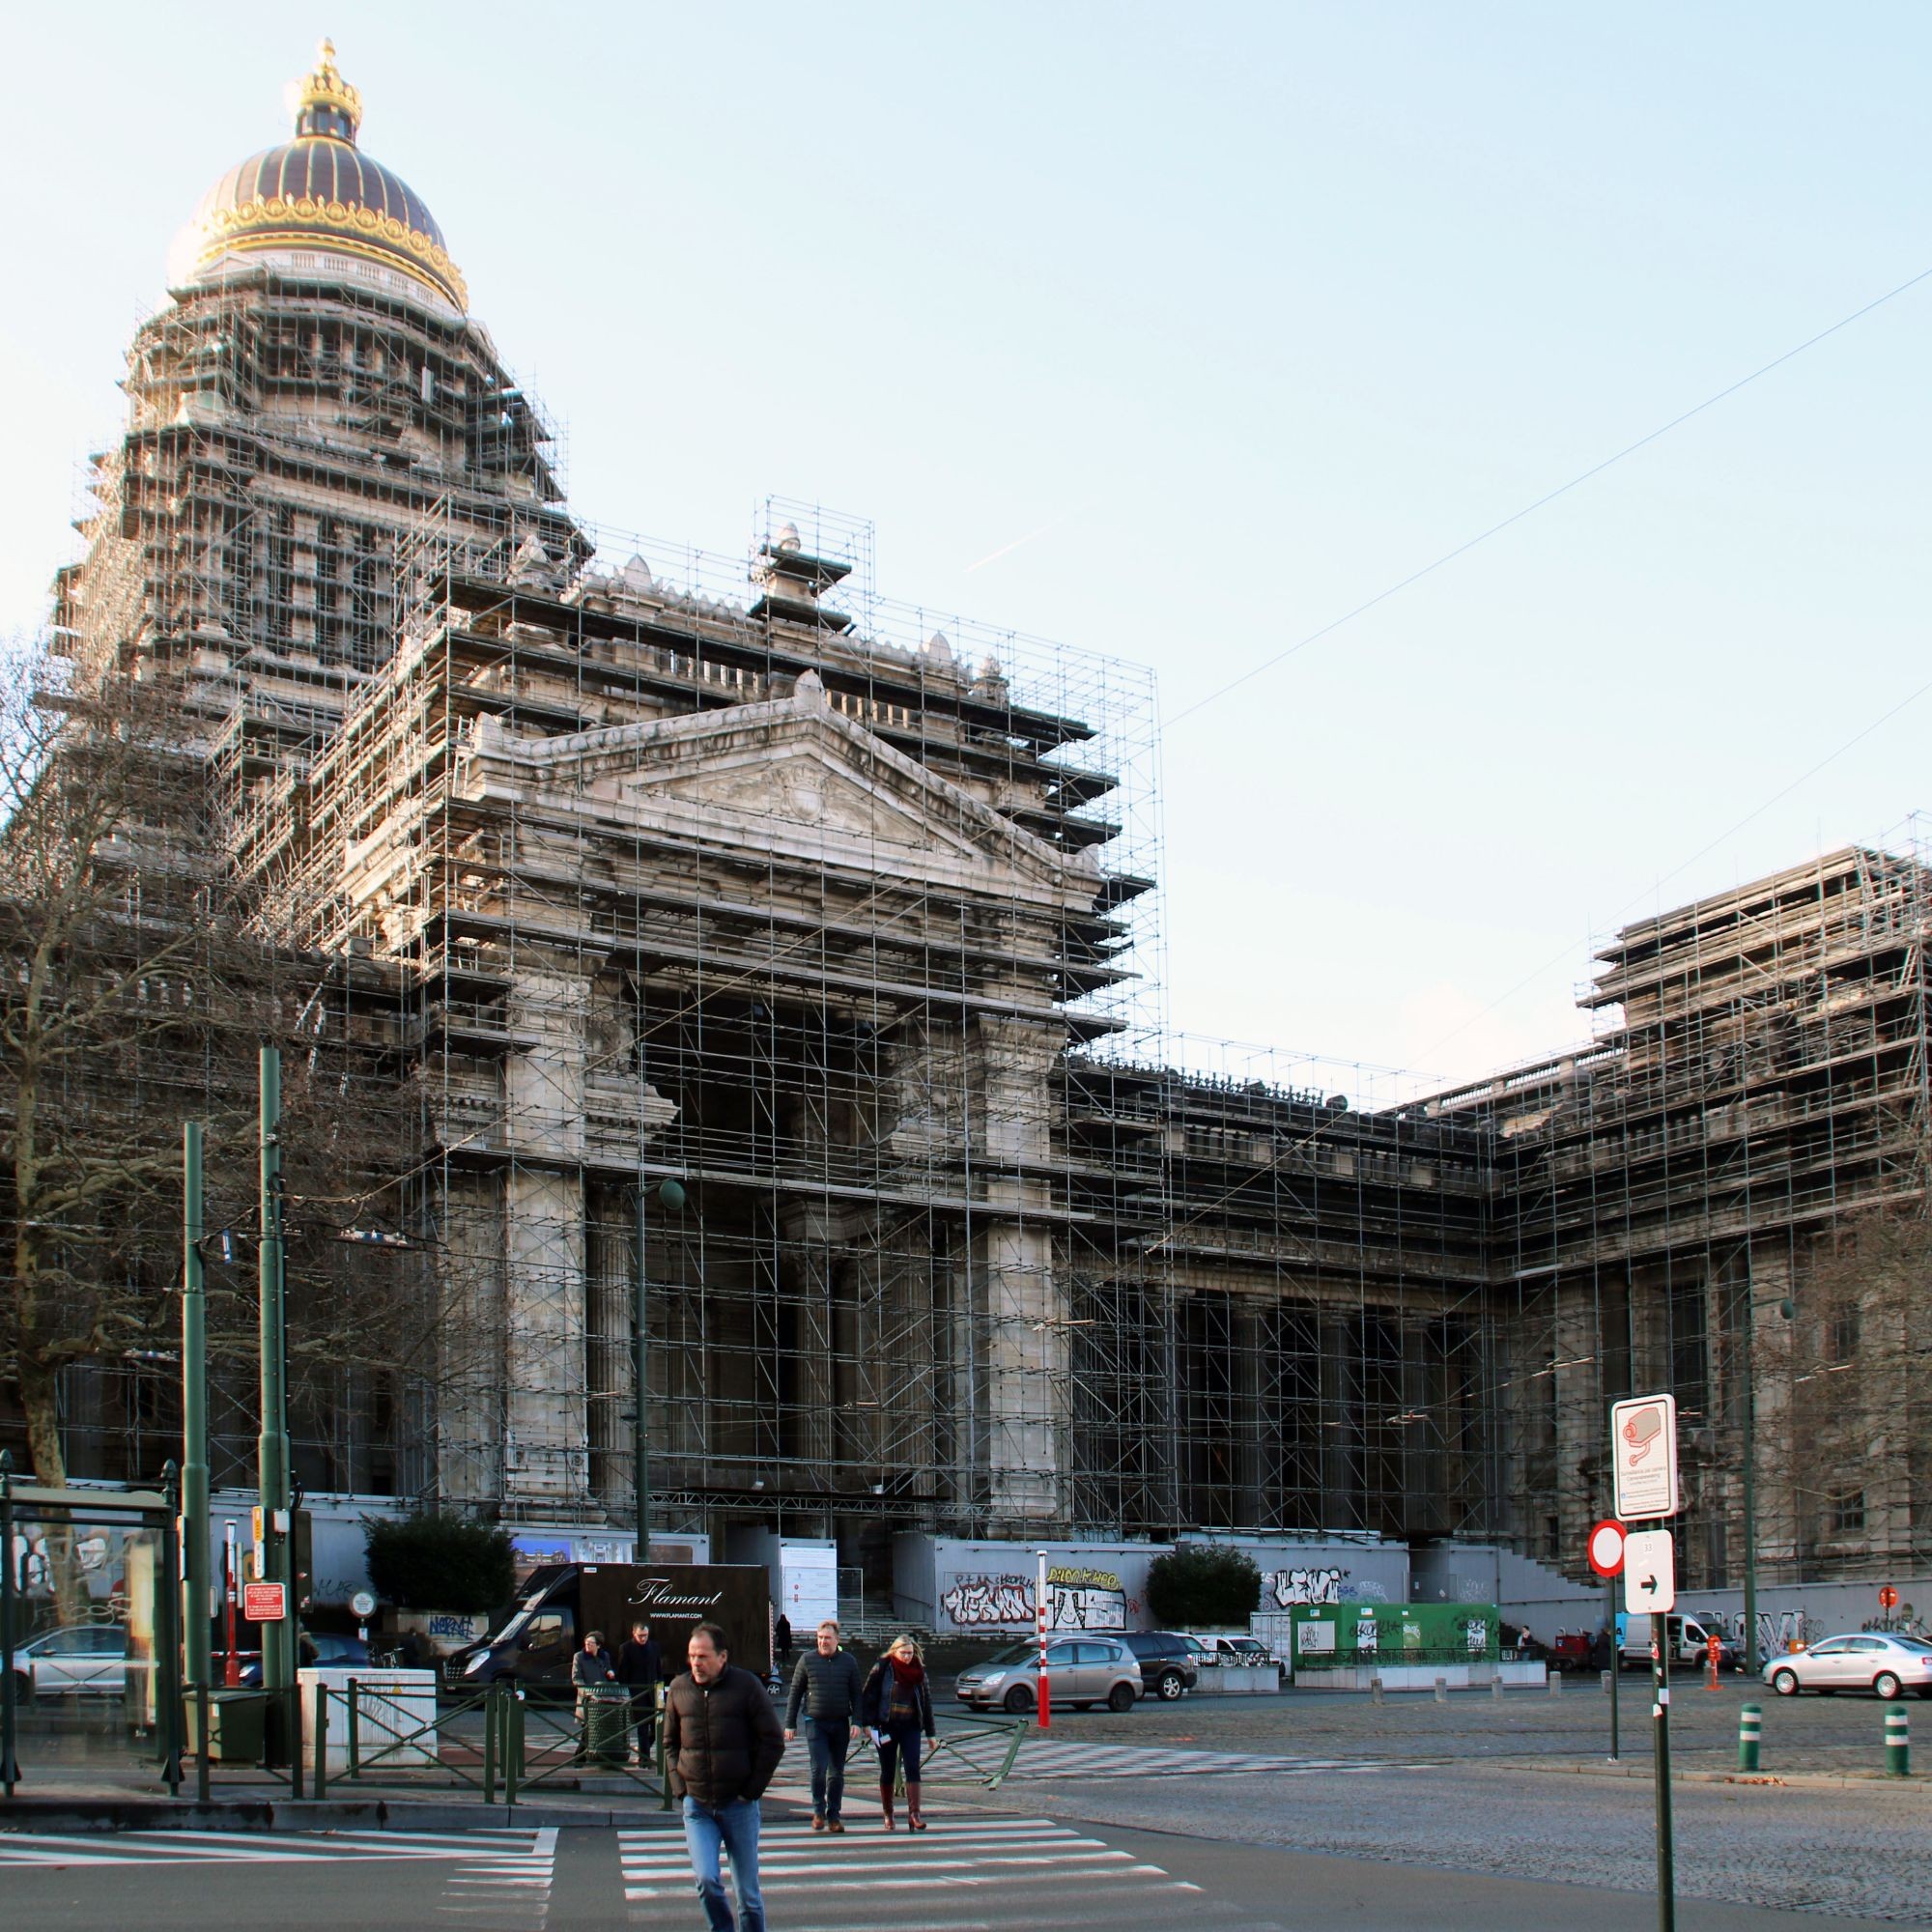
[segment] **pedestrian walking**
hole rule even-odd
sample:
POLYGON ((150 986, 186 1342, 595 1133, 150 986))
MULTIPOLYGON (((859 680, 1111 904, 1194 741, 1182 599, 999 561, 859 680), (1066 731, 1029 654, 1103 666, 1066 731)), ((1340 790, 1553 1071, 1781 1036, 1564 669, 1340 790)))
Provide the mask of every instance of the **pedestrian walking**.
POLYGON ((784 1667, 789 1664, 794 1647, 794 1634, 787 1615, 781 1611, 778 1616, 774 1628, 774 1643, 780 1664, 784 1667))
POLYGON ((679 1799, 694 1875, 711 1932, 764 1932, 765 1922, 758 1878, 759 1803, 785 1749, 783 1731, 764 1686, 753 1673, 729 1664, 726 1634, 717 1624, 701 1623, 692 1632, 687 1648, 688 1670, 673 1680, 666 1697, 664 1742, 671 1794, 679 1799), (739 1913, 735 1921, 722 1878, 721 1856, 728 1856, 739 1913))
POLYGON ((593 1631, 586 1634, 580 1651, 572 1660, 571 1682, 575 1688, 578 1739, 574 1757, 581 1760, 587 1754, 591 1709, 594 1690, 614 1681, 615 1673, 611 1660, 605 1650, 602 1633, 593 1631))
POLYGON ((784 1737, 793 1740, 802 1716, 807 1729, 811 1770, 812 1831, 843 1833, 841 1811, 846 1763, 851 1744, 855 1739, 864 1685, 856 1659, 839 1645, 839 1626, 829 1618, 818 1625, 814 1649, 802 1655, 792 1678, 786 1711, 784 1737))
POLYGON ((933 1708, 920 1646, 908 1634, 895 1637, 869 1675, 862 1693, 861 1716, 878 1748, 883 1828, 889 1832, 895 1829, 894 1804, 895 1779, 901 1762, 904 1766, 908 1829, 916 1832, 927 1829, 921 1805, 922 1739, 932 1742, 936 1737, 933 1708))
POLYGON ((650 1764, 655 1728, 658 1688, 666 1677, 660 1646, 651 1634, 647 1620, 639 1619, 633 1623, 630 1636, 619 1648, 616 1662, 616 1680, 632 1691, 631 1718, 636 1729, 637 1761, 641 1767, 650 1764))

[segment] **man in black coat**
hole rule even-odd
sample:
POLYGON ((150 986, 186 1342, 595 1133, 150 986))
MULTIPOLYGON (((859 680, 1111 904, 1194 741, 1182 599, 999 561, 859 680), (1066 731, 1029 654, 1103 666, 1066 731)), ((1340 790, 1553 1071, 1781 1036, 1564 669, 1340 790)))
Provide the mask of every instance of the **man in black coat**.
POLYGON ((845 1832, 840 1818, 847 1755, 856 1731, 863 1680, 856 1660, 840 1647, 838 1621, 828 1618, 817 1627, 815 1648, 802 1656, 792 1680, 785 1717, 785 1739, 793 1740, 802 1711, 810 1727, 813 1831, 845 1832))
POLYGON ((782 1728, 763 1685, 754 1674, 729 1664, 726 1634, 717 1625, 704 1622, 692 1631, 687 1651, 690 1669, 672 1681, 665 1703, 665 1748, 671 1792, 681 1803, 690 1858, 711 1932, 766 1932, 758 1878, 759 1803, 784 1751, 782 1728), (721 1851, 728 1856, 739 1904, 735 1922, 721 1875, 721 1851))
POLYGON ((616 1663, 617 1681, 632 1691, 632 1715, 636 1727, 638 1761, 641 1766, 649 1764, 653 1743, 658 1687, 666 1678, 660 1647, 650 1633, 647 1621, 640 1619, 633 1623, 630 1635, 619 1648, 616 1663))

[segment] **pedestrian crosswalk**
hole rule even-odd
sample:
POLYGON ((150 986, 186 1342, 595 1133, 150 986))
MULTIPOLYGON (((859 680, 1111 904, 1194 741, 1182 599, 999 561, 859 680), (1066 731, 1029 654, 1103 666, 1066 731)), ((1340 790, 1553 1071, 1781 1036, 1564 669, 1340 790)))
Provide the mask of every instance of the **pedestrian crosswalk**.
POLYGON ((506 1842, 477 1858, 472 1838, 472 1856, 450 1872, 439 1909, 440 1917, 479 1920, 487 1932, 541 1932, 547 1920, 556 1860, 558 1831, 553 1828, 532 1833, 500 1834, 506 1842))
POLYGON ((546 1884, 555 1846, 555 1831, 508 1830, 443 1833, 369 1832, 262 1833, 169 1831, 100 1833, 0 1833, 0 1867, 106 1867, 122 1865, 294 1865, 363 1861, 427 1861, 459 1862, 482 1880, 499 1884, 512 1875, 524 1881, 540 1875, 546 1884))
MULTIPOLYGON (((1076 1742, 1029 1735, 1023 1743, 1009 1776, 1013 1780, 1107 1777, 1165 1777, 1183 1776, 1244 1774, 1264 1777, 1360 1775, 1432 1768, 1426 1763, 1381 1760, 1352 1760, 1076 1742)), ((1006 1755, 1006 1741, 995 1737, 952 1736, 927 1775, 937 1779, 964 1775, 989 1777, 997 1773, 1006 1755)))
MULTIPOLYGON (((884 1833, 874 1813, 855 1820, 843 1835, 813 1834, 807 1823, 767 1819, 760 1839, 760 1876, 768 1916, 791 1932, 859 1932, 871 1926, 900 1932, 987 1932, 1027 1920, 1073 1928, 1186 1919, 1224 1932, 1263 1932, 1263 1923, 1208 1902, 1200 1888, 1094 1836, 1044 1819, 1001 1816, 935 1818, 923 1833, 884 1833)), ((661 1828, 617 1834, 625 1898, 634 1927, 687 1926, 692 1922, 694 1884, 681 1832, 661 1828)))

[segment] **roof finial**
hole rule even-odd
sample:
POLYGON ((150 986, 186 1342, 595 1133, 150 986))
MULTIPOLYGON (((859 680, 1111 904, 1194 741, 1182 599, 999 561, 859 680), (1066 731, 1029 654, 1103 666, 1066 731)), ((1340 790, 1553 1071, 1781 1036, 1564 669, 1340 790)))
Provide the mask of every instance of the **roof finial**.
POLYGON ((326 37, 318 46, 318 65, 303 82, 296 130, 298 137, 333 138, 354 145, 361 117, 360 93, 343 80, 336 66, 334 43, 326 37))

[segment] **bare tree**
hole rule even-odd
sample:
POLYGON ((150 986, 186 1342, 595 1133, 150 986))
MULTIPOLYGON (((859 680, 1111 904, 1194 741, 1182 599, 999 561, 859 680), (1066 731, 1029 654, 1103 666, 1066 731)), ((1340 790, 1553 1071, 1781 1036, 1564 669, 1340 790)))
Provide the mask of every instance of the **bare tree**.
MULTIPOLYGON (((0 1288, 0 1366, 13 1371, 34 1474, 54 1486, 69 1479, 61 1414, 62 1375, 85 1363, 101 1371, 167 1350, 178 1331, 180 1122, 209 1123, 211 1187, 238 1227, 252 1226, 256 1049, 263 1040, 287 1044, 293 1065, 286 1140, 302 1265, 298 1391, 351 1362, 390 1374, 414 1326, 419 1284, 410 1269, 344 1250, 332 1237, 360 1221, 395 1220, 395 1176, 404 1167, 410 1109, 341 1023, 347 963, 301 954, 259 929, 245 892, 209 838, 208 777, 175 689, 120 675, 80 686, 42 650, 15 652, 0 694, 0 1107, 8 1264, 0 1288)), ((240 1275, 212 1284, 211 1351, 239 1377, 256 1356, 252 1283, 240 1275)), ((64 1531, 48 1538, 63 1621, 86 1608, 64 1531)))

